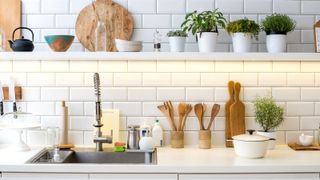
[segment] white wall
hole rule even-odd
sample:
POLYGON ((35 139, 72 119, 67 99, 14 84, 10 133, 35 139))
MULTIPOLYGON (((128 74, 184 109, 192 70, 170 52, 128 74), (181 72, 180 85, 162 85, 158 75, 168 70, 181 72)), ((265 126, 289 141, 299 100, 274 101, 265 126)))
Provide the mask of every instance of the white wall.
MULTIPOLYGON (((285 13, 289 15, 297 21, 297 28, 294 32, 289 34, 288 41, 288 51, 295 52, 313 52, 313 34, 311 30, 314 23, 319 17, 320 1, 314 0, 114 0, 130 10, 134 18, 135 26, 133 40, 143 40, 144 44, 144 51, 149 51, 153 49, 152 40, 152 36, 155 29, 159 29, 164 36, 170 29, 175 29, 179 28, 186 12, 190 12, 194 10, 211 10, 215 8, 219 8, 224 13, 227 20, 234 20, 245 16, 260 23, 263 18, 267 15, 274 12, 285 13)), ((82 8, 91 2, 91 0, 22 0, 23 4, 23 25, 30 27, 35 31, 36 37, 36 51, 48 51, 49 49, 44 40, 43 36, 49 34, 75 34, 74 29, 77 15, 82 8)), ((232 51, 231 46, 231 39, 225 31, 221 29, 220 33, 218 51, 232 51)), ((261 32, 260 40, 254 44, 253 51, 265 51, 265 34, 261 32)), ((197 51, 197 46, 194 38, 191 34, 186 47, 187 51, 197 51)), ((84 50, 80 43, 75 42, 70 50, 75 51, 82 51, 84 50)), ((163 46, 164 51, 168 50, 167 38, 164 38, 165 43, 163 46)))

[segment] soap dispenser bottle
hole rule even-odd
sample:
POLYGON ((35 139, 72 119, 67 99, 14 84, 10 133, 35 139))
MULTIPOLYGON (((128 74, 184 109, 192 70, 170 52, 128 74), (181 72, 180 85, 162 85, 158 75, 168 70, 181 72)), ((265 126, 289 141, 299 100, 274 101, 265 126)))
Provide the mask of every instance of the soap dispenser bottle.
POLYGON ((163 130, 158 119, 157 119, 154 126, 153 125, 152 132, 152 136, 154 143, 156 147, 159 147, 163 146, 163 130))
POLYGON ((154 145, 153 139, 150 135, 150 130, 142 130, 146 132, 142 132, 146 135, 145 136, 141 138, 139 144, 140 150, 144 151, 148 151, 153 150, 155 146, 154 145))

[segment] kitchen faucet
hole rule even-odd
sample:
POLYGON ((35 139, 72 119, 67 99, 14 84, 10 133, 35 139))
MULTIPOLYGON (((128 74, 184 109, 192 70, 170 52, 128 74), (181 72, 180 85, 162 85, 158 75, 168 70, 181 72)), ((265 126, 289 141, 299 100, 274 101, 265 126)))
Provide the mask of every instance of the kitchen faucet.
POLYGON ((96 99, 96 103, 95 101, 96 107, 96 124, 92 125, 96 128, 96 133, 94 138, 93 140, 95 144, 96 142, 96 151, 103 151, 103 149, 102 147, 103 143, 107 143, 111 144, 112 142, 112 133, 111 131, 111 136, 104 136, 102 135, 101 126, 102 128, 103 124, 101 124, 101 119, 102 115, 101 112, 101 100, 100 95, 101 97, 100 86, 100 80, 99 75, 98 73, 94 73, 94 88, 96 99))

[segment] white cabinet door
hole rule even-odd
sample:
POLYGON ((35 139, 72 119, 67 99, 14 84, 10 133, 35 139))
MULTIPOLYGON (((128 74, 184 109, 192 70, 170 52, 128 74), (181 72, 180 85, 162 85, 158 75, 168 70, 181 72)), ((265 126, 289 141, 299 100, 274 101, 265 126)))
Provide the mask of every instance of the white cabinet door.
POLYGON ((90 174, 89 177, 90 180, 178 180, 178 178, 176 174, 90 174))
POLYGON ((276 180, 299 180, 297 179, 306 180, 319 180, 319 174, 317 173, 307 173, 305 174, 209 174, 205 175, 203 174, 195 175, 197 174, 189 175, 179 175, 179 180, 228 180, 271 180, 269 179, 276 180))
POLYGON ((62 174, 44 173, 2 173, 2 179, 0 180, 88 180, 88 175, 86 174, 62 174))

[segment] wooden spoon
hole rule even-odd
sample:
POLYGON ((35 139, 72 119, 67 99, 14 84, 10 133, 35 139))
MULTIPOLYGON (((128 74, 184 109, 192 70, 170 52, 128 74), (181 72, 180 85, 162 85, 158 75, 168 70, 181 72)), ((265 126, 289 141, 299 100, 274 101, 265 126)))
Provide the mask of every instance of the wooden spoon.
POLYGON ((187 107, 186 108, 184 117, 181 130, 183 130, 186 122, 186 120, 189 114, 192 110, 192 105, 191 104, 187 104, 187 107))
POLYGON ((220 105, 218 104, 214 104, 212 108, 211 114, 211 118, 209 124, 207 128, 207 130, 211 130, 210 129, 214 120, 218 113, 220 109, 220 105))
POLYGON ((204 130, 203 119, 202 121, 203 115, 203 107, 202 103, 198 103, 200 104, 196 104, 194 108, 194 110, 199 122, 200 130, 204 130))
POLYGON ((178 107, 179 116, 179 120, 178 129, 177 127, 178 131, 180 131, 184 128, 182 127, 183 121, 183 119, 185 115, 186 111, 187 105, 185 102, 181 102, 183 103, 180 103, 178 107))
POLYGON ((166 117, 167 118, 172 129, 172 130, 176 131, 176 128, 174 123, 172 119, 171 118, 169 110, 165 104, 163 105, 159 105, 158 108, 166 117))

